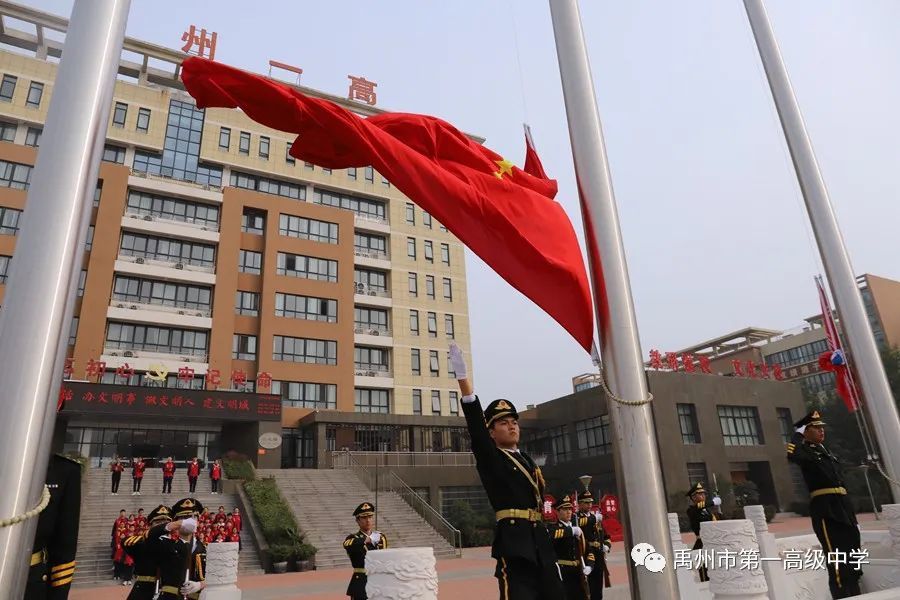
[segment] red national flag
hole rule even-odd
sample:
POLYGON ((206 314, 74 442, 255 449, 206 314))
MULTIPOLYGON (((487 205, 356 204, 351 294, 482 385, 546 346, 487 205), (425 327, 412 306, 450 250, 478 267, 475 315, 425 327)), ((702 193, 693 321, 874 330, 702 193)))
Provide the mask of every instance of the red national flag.
POLYGON ((293 157, 331 169, 372 166, 403 193, 436 218, 511 285, 522 292, 564 327, 589 352, 593 328, 592 302, 584 262, 572 225, 562 207, 553 200, 557 191, 556 182, 540 175, 539 162, 529 161, 530 172, 518 168, 503 157, 477 143, 445 121, 433 117, 404 113, 386 113, 364 118, 329 101, 307 96, 286 85, 194 56, 183 61, 182 81, 200 107, 240 108, 246 115, 267 127, 298 134, 290 149, 293 157))
POLYGON ((815 278, 819 296, 823 319, 823 323, 830 350, 819 356, 819 365, 822 370, 834 372, 837 392, 844 402, 847 409, 851 413, 857 410, 859 406, 859 396, 838 334, 831 307, 820 276, 815 278))

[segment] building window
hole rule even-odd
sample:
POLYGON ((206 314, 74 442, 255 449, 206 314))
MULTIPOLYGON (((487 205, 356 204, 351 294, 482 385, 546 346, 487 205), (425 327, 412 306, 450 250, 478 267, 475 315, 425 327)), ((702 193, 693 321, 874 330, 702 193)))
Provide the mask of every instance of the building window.
POLYGON ((425 275, 426 283, 426 294, 429 298, 434 299, 436 298, 435 293, 435 283, 434 276, 430 275, 425 275))
POLYGON ((555 462, 561 462, 573 457, 570 439, 568 435, 568 428, 565 424, 558 427, 550 428, 539 433, 537 438, 530 440, 528 446, 532 454, 541 454, 548 455, 548 458, 553 458, 555 462))
POLYGON ((273 340, 273 360, 312 364, 337 365, 336 353, 337 341, 292 337, 276 335, 273 340))
POLYGON ((112 349, 135 350, 140 350, 185 356, 200 356, 205 357, 208 347, 208 332, 168 327, 109 322, 105 346, 112 349))
POLYGON ((409 237, 407 239, 407 251, 408 257, 414 260, 416 259, 416 242, 415 238, 409 237))
POLYGON ((4 255, 0 255, 0 283, 6 283, 12 258, 11 256, 4 255))
POLYGON ((151 115, 151 110, 147 108, 139 108, 136 126, 136 130, 140 132, 149 132, 149 127, 151 115))
POLYGON ((445 327, 446 335, 448 339, 455 339, 454 315, 450 314, 445 314, 445 327))
POLYGON ((705 483, 709 481, 708 474, 705 462, 692 462, 687 464, 688 482, 691 487, 697 482, 705 483))
POLYGON ((206 267, 212 267, 215 263, 215 246, 194 242, 183 241, 170 238, 142 235, 141 234, 123 233, 120 245, 120 254, 126 256, 133 256, 160 260, 165 262, 187 264, 206 267))
POLYGON ((446 266, 450 266, 450 259, 449 244, 443 243, 441 245, 441 260, 446 266))
POLYGON ((128 104, 120 102, 116 102, 115 104, 112 123, 114 127, 121 127, 125 127, 128 105, 128 104))
POLYGON ((433 338, 437 338, 437 324, 436 313, 432 312, 427 312, 427 325, 428 329, 429 337, 433 338))
POLYGON ((388 255, 387 250, 387 240, 385 236, 374 234, 354 232, 354 250, 357 255, 372 258, 387 259, 388 255))
POLYGON ((431 390, 432 410, 432 414, 439 415, 441 414, 441 396, 439 390, 431 390))
POLYGON ((459 416, 459 408, 458 393, 454 391, 449 391, 449 402, 450 414, 454 416, 459 416))
POLYGON ((411 348, 411 366, 412 374, 417 375, 421 375, 421 367, 420 350, 416 348, 411 348))
POLYGON ((784 408, 778 407, 776 409, 777 417, 780 427, 783 440, 786 443, 790 442, 793 436, 794 431, 792 415, 789 408, 784 408))
POLYGON ((355 411, 361 413, 380 413, 385 414, 390 412, 389 407, 389 394, 388 390, 365 389, 357 388, 355 391, 355 411))
POLYGON ((335 260, 278 252, 277 257, 276 274, 321 281, 338 282, 338 262, 335 260))
POLYGON ((95 227, 94 225, 89 225, 86 238, 85 247, 86 250, 89 251, 92 249, 92 245, 94 237, 95 227))
POLYGON ((17 130, 17 125, 15 124, 0 121, 0 141, 11 142, 15 141, 15 137, 17 130))
POLYGON ((271 394, 281 396, 283 406, 288 407, 320 409, 336 409, 336 385, 307 382, 279 381, 272 381, 271 394))
POLYGON ((260 136, 259 141, 259 157, 268 160, 270 152, 270 138, 266 136, 260 136))
POLYGON ((387 222, 386 203, 365 198, 353 196, 316 188, 314 191, 313 202, 319 204, 349 210, 362 217, 381 222, 387 222))
POLYGON ((230 147, 230 143, 231 129, 226 127, 220 127, 219 136, 219 147, 227 151, 230 147))
POLYGON ((19 228, 19 221, 22 211, 16 209, 0 206, 0 235, 17 235, 19 228))
POLYGON ((389 350, 379 348, 358 346, 354 348, 354 360, 355 368, 359 371, 366 371, 372 374, 382 374, 389 373, 389 350))
POLYGON ((422 391, 419 389, 412 389, 412 408, 413 414, 418 415, 422 415, 422 391))
POLYGON ((93 207, 98 207, 100 202, 102 192, 103 180, 98 179, 97 184, 94 191, 93 198, 93 207))
POLYGON ((406 221, 408 224, 415 225, 415 205, 411 203, 406 203, 406 221))
POLYGON ((119 164, 124 164, 126 150, 124 148, 108 144, 104 146, 104 152, 102 158, 103 161, 119 164))
POLYGON ((286 154, 285 156, 286 164, 293 165, 297 164, 295 158, 290 154, 292 146, 292 142, 286 142, 286 154))
POLYGON ((357 176, 357 170, 355 167, 351 167, 347 169, 347 175, 349 179, 356 180, 357 176))
POLYGON ((259 235, 263 235, 265 231, 265 222, 266 212, 261 210, 256 209, 249 207, 244 207, 242 213, 242 218, 241 231, 259 235))
POLYGON ((0 187, 8 187, 14 189, 20 189, 27 190, 30 184, 30 178, 32 170, 32 166, 0 160, 0 187))
POLYGON ((259 310, 259 304, 260 294, 255 292, 242 291, 238 290, 236 293, 236 300, 235 305, 237 314, 247 316, 258 316, 259 310))
POLYGON ((293 199, 302 200, 306 199, 306 190, 305 186, 262 176, 254 175, 238 171, 232 171, 230 181, 231 185, 235 187, 256 191, 273 195, 277 195, 293 199))
POLYGON ((579 456, 593 456, 611 453, 611 440, 609 436, 608 425, 608 417, 606 426, 604 426, 603 419, 605 416, 597 417, 575 422, 576 434, 579 456))
POLYGON ((259 275, 261 273, 262 259, 262 253, 248 250, 241 249, 239 255, 239 272, 259 275))
POLYGON ((338 244, 338 224, 334 223, 290 215, 285 214, 281 214, 279 218, 279 234, 285 236, 325 243, 334 244, 338 244))
POLYGON ((696 412, 696 408, 694 404, 685 404, 679 403, 676 407, 680 425, 682 440, 683 444, 699 444, 701 441, 696 412))
POLYGON ((234 334, 233 339, 232 358, 239 360, 256 360, 257 350, 257 337, 252 335, 238 334, 234 334))
POLYGON ((383 185, 388 187, 390 186, 390 182, 389 181, 386 177, 382 176, 382 183, 383 185))
POLYGON ((829 349, 828 343, 827 339, 821 339, 806 344, 775 353, 765 357, 766 363, 771 366, 776 364, 784 368, 811 362, 816 361, 821 354, 829 349))
POLYGON ((333 169, 329 168, 322 167, 322 170, 323 174, 331 175, 332 174, 332 170, 333 169))
POLYGON ((718 413, 725 446, 763 445, 762 431, 757 408, 750 406, 718 406, 718 413))
POLYGON ((429 262, 433 263, 434 259, 433 250, 433 244, 429 239, 424 242, 424 253, 425 259, 429 262))
POLYGON ((364 172, 365 180, 370 183, 374 182, 374 170, 372 166, 367 166, 364 168, 364 172))
POLYGON ((447 368, 448 376, 455 379, 456 378, 456 374, 452 367, 453 367, 452 362, 450 359, 449 352, 447 355, 447 368))
POLYGON ((331 322, 337 322, 337 300, 282 293, 275 293, 275 316, 316 321, 331 322))
POLYGON ((356 288, 356 293, 362 295, 387 295, 387 273, 382 271, 378 271, 363 269, 354 269, 354 276, 356 288))
POLYGON ((44 84, 33 80, 30 85, 26 100, 26 105, 35 108, 39 107, 41 102, 44 88, 44 84))
POLYGON ((42 134, 42 127, 29 127, 26 134, 25 145, 32 147, 39 147, 42 134))
POLYGON ((75 345, 79 323, 79 316, 73 316, 70 327, 70 332, 68 341, 68 345, 71 346, 75 345))
POLYGON ((250 133, 241 131, 239 138, 239 153, 243 155, 249 155, 250 145, 250 133))
POLYGON ((443 278, 443 298, 449 301, 452 301, 452 284, 451 279, 447 278, 443 278))
POLYGON ((429 367, 430 375, 434 377, 440 377, 439 354, 437 350, 429 350, 429 367))
POLYGON ((10 75, 4 75, 0 84, 0 100, 8 102, 11 102, 13 98, 17 81, 17 77, 10 75))
POLYGON ((410 297, 418 297, 417 284, 417 273, 408 273, 408 289, 410 297))
POLYGON ((388 311, 383 309, 374 308, 354 307, 354 322, 357 333, 365 333, 371 335, 386 335, 389 333, 388 324, 388 311))
POLYGON ((113 299, 122 302, 168 306, 177 308, 199 310, 207 312, 211 309, 211 288, 187 284, 153 280, 126 276, 117 274, 114 279, 113 290, 113 299))
POLYGON ((825 393, 836 389, 835 373, 831 372, 820 372, 800 379, 801 386, 808 395, 819 396, 825 393))
POLYGON ((172 197, 156 195, 141 191, 129 190, 126 205, 126 213, 143 215, 147 215, 161 219, 194 224, 206 229, 219 230, 219 207, 215 205, 199 203, 172 197))
POLYGON ((304 161, 304 168, 311 170, 314 170, 315 168, 314 164, 309 162, 304 161))
POLYGON ((432 228, 432 218, 429 212, 423 211, 423 215, 422 217, 424 226, 430 229, 432 228))
POLYGON ((83 269, 80 272, 78 285, 77 292, 77 296, 81 297, 84 295, 86 279, 87 271, 83 269))
POLYGON ((418 310, 410 309, 410 321, 409 319, 410 327, 410 332, 412 335, 419 336, 419 314, 418 310))

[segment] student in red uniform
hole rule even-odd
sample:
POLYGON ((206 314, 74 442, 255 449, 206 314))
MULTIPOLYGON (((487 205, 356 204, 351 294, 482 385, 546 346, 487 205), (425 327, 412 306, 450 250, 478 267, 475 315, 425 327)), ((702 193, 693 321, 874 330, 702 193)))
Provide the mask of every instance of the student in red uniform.
POLYGON ((210 472, 211 486, 212 494, 218 494, 220 490, 219 487, 222 474, 222 470, 221 465, 219 460, 217 459, 211 467, 210 472))
POLYGON ((214 521, 218 527, 219 524, 223 524, 227 521, 227 516, 225 512, 224 506, 219 506, 218 511, 214 518, 214 521))
POLYGON ((124 470, 124 465, 120 461, 118 457, 115 457, 110 465, 110 469, 112 478, 112 487, 111 492, 113 495, 117 495, 122 473, 124 470))
POLYGON ((200 465, 197 457, 194 457, 192 461, 188 464, 188 474, 190 490, 191 494, 195 493, 197 481, 200 473, 200 465))
POLYGON ((139 457, 133 460, 132 478, 133 476, 133 491, 132 495, 140 495, 140 490, 145 468, 145 464, 142 458, 139 457))
POLYGON ((234 507, 232 515, 237 534, 239 545, 240 543, 240 534, 242 530, 242 518, 239 507, 234 507))
POLYGON ((139 507, 137 516, 135 518, 135 535, 140 535, 147 526, 147 519, 144 513, 144 509, 139 507))
POLYGON ((176 468, 171 456, 166 461, 162 466, 163 474, 163 485, 162 494, 171 493, 171 487, 176 468))

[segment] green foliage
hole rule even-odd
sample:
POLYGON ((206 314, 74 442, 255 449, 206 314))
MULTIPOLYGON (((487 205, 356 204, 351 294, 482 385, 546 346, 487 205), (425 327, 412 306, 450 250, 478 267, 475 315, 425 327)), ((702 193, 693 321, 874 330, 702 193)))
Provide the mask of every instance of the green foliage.
POLYGON ((256 474, 251 462, 245 457, 225 457, 222 461, 224 471, 227 478, 236 480, 251 481, 256 480, 256 474))
POLYGON ((298 526, 291 510, 281 496, 274 478, 245 481, 244 488, 250 500, 252 508, 269 548, 269 553, 274 563, 289 560, 307 560, 316 554, 318 548, 306 542, 305 536, 298 526))
POLYGON ((461 531, 463 547, 473 547, 489 545, 493 542, 495 520, 493 511, 488 507, 481 511, 476 511, 467 501, 457 500, 451 507, 446 516, 448 521, 461 531))

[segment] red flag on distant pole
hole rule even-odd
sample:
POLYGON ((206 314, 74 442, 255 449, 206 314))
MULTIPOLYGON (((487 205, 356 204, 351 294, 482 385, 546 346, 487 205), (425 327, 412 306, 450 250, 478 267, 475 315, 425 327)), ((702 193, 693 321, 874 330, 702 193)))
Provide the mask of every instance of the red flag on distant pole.
POLYGON ((524 124, 524 128, 526 141, 526 157, 523 169, 525 172, 542 179, 549 179, 546 174, 535 148, 529 124, 524 124))
POLYGON ((183 61, 182 80, 199 107, 241 108, 247 116, 268 127, 298 134, 289 153, 296 158, 333 169, 373 165, 393 185, 443 224, 497 273, 561 324, 589 353, 593 329, 592 299, 583 258, 572 224, 562 207, 553 200, 558 189, 555 181, 546 178, 534 152, 526 170, 519 169, 503 157, 477 143, 445 121, 433 117, 403 113, 384 113, 364 118, 330 101, 305 95, 294 88, 208 60, 192 57, 183 61))
POLYGON ((859 399, 857 389, 844 352, 834 319, 833 314, 821 277, 817 276, 815 280, 817 286, 829 350, 821 354, 819 358, 819 365, 822 370, 834 372, 837 392, 844 402, 849 412, 855 412, 859 406, 859 399))

